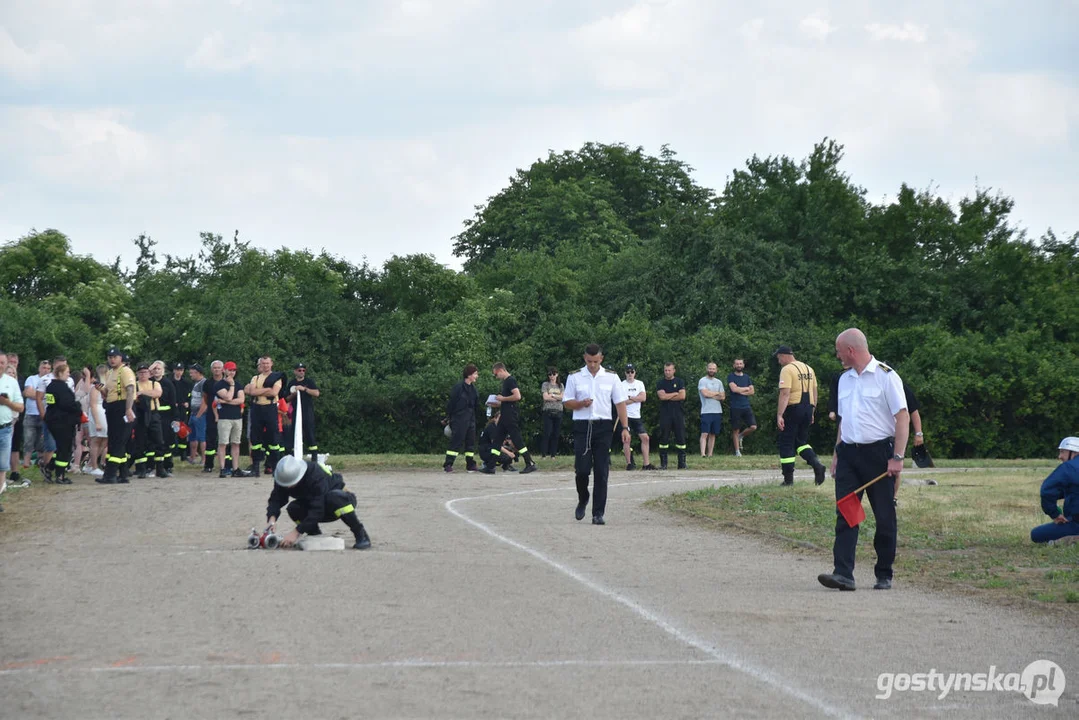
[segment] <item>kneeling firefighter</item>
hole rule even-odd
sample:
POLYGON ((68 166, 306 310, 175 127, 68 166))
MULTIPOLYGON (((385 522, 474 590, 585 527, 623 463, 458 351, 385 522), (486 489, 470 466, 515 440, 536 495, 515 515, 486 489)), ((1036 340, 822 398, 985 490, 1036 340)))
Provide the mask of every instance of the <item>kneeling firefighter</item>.
POLYGON ((278 462, 274 472, 274 488, 269 498, 267 509, 267 523, 273 530, 282 508, 287 504, 287 513, 296 524, 296 528, 282 538, 282 546, 288 547, 294 544, 301 534, 320 535, 319 524, 341 520, 351 529, 355 537, 354 549, 368 549, 371 545, 371 540, 355 512, 356 496, 345 489, 344 478, 338 473, 331 473, 324 466, 292 456, 286 456, 278 462))

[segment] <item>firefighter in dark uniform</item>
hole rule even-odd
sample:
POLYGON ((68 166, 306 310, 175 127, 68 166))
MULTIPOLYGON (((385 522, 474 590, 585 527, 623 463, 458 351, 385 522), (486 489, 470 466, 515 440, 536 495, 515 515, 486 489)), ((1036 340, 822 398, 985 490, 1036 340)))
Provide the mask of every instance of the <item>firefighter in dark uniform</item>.
MULTIPOLYGON (((289 381, 286 390, 289 400, 295 408, 296 398, 301 392, 303 396, 300 401, 302 416, 302 438, 305 453, 310 453, 312 462, 317 462, 319 449, 316 438, 315 427, 314 398, 320 397, 321 392, 316 383, 307 372, 306 365, 301 362, 294 365, 294 378, 289 381)), ((283 438, 284 451, 291 454, 292 450, 288 442, 288 438, 283 438)))
MULTIPOLYGON (((870 354, 865 336, 860 330, 851 327, 836 338, 836 356, 848 370, 841 375, 837 390, 839 427, 832 465, 836 486, 835 493, 837 501, 884 473, 895 479, 877 481, 862 492, 868 495, 876 526, 873 544, 877 559, 874 570, 877 590, 888 590, 892 588, 893 566, 897 545, 897 523, 895 492, 903 466, 903 453, 909 436, 910 422, 903 390, 903 383, 898 374, 870 354)), ((851 527, 838 509, 833 550, 834 572, 818 575, 818 581, 827 588, 855 591, 854 569, 859 526, 851 527)))
POLYGON ((154 456, 154 462, 164 468, 164 477, 172 477, 173 463, 172 453, 176 437, 173 427, 173 422, 177 403, 175 386, 171 377, 166 375, 164 362, 158 360, 150 365, 150 377, 160 385, 161 395, 158 401, 158 410, 163 450, 161 456, 154 456))
POLYGON ((683 404, 686 394, 684 380, 675 376, 675 363, 666 363, 664 367, 664 377, 657 382, 657 394, 660 400, 660 422, 658 446, 660 451, 661 469, 668 469, 668 454, 672 433, 674 436, 674 444, 678 457, 678 469, 686 469, 686 451, 685 422, 683 404))
POLYGON ((371 545, 371 540, 355 512, 356 495, 345 489, 343 477, 338 473, 332 473, 324 466, 291 456, 284 456, 277 465, 274 472, 274 487, 269 498, 267 508, 267 522, 273 529, 283 507, 287 506, 286 510, 289 516, 296 524, 296 528, 282 539, 282 546, 288 547, 295 543, 301 534, 320 535, 319 524, 341 520, 352 530, 355 540, 354 549, 368 549, 371 545))
POLYGON ((479 374, 477 366, 470 363, 463 368, 462 375, 463 379, 452 387, 447 406, 448 426, 450 430, 450 441, 444 463, 444 472, 453 472, 453 465, 460 452, 464 450, 467 472, 473 472, 478 468, 475 459, 476 442, 475 411, 478 400, 475 384, 479 374))
POLYGON ((503 447, 496 446, 493 441, 500 417, 500 412, 495 411, 479 436, 478 443, 478 455, 483 464, 501 464, 504 472, 513 471, 512 465, 515 457, 503 447))
POLYGON ((272 473, 283 449, 279 432, 278 401, 284 382, 283 373, 273 372, 273 363, 271 357, 263 356, 258 361, 259 374, 253 377, 244 390, 245 396, 251 398, 249 412, 250 434, 250 447, 252 464, 248 471, 255 476, 259 476, 265 459, 265 469, 268 474, 272 473))
POLYGON ((778 444, 783 486, 792 486, 796 460, 799 455, 814 469, 816 485, 823 484, 827 470, 816 455, 808 441, 809 430, 814 421, 818 393, 817 382, 813 369, 805 363, 795 359, 792 349, 784 344, 773 353, 781 367, 777 410, 778 444))
POLYGON ((81 407, 68 383, 70 373, 68 364, 62 361, 53 366, 53 379, 43 390, 46 409, 44 422, 55 440, 57 449, 50 463, 55 474, 53 478, 46 474, 45 483, 54 482, 58 484, 73 484, 67 475, 72 459, 72 452, 76 431, 82 415, 81 407))
MULTIPOLYGON (((508 371, 503 363, 499 362, 492 366, 493 375, 501 381, 501 393, 495 396, 501 407, 501 416, 492 439, 495 447, 501 447, 505 438, 509 437, 526 463, 520 473, 525 474, 536 471, 537 467, 523 439, 519 426, 518 404, 522 396, 517 381, 508 371)), ((486 474, 495 474, 494 461, 487 461, 481 471, 486 474)))
POLYGON ((134 374, 124 361, 124 354, 115 346, 107 351, 107 361, 109 368, 106 374, 103 388, 105 413, 108 429, 108 440, 105 471, 102 478, 94 478, 96 482, 105 484, 128 483, 127 451, 133 423, 135 422, 134 404, 136 396, 136 379, 134 374))
POLYGON ((140 363, 137 367, 136 378, 137 398, 135 404, 134 460, 137 478, 144 479, 153 474, 156 467, 156 477, 166 477, 164 470, 164 445, 161 432, 161 423, 159 411, 162 386, 151 377, 148 363, 140 363))
POLYGON ((223 362, 215 359, 211 364, 211 373, 203 385, 202 404, 200 411, 206 419, 206 450, 202 473, 213 473, 217 464, 216 456, 219 449, 217 423, 218 419, 217 400, 214 389, 215 384, 223 379, 223 362))
POLYGON ((171 381, 174 391, 175 401, 172 416, 167 423, 172 430, 173 434, 170 457, 166 459, 166 469, 171 471, 176 463, 182 462, 187 452, 187 441, 179 437, 179 423, 188 423, 191 395, 193 383, 184 376, 185 368, 184 363, 178 362, 171 366, 172 376, 171 381))

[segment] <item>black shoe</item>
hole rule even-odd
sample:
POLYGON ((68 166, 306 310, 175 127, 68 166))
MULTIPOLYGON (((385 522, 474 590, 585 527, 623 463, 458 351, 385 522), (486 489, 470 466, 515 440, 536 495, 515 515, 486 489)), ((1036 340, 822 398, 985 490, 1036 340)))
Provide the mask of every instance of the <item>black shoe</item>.
POLYGON ((626 471, 631 471, 636 470, 636 466, 635 463, 630 462, 632 463, 627 464, 626 469, 626 471))
POLYGON ((55 479, 57 484, 68 485, 72 485, 72 480, 64 474, 58 473, 56 479, 55 479))
POLYGON ((236 470, 232 472, 232 477, 238 477, 245 478, 255 476, 251 472, 244 470, 236 470))
POLYGON ((815 483, 818 487, 824 483, 826 475, 826 469, 822 464, 814 468, 815 478, 815 483))
POLYGON ((491 475, 497 474, 495 469, 492 467, 486 465, 480 469, 480 473, 491 475))
POLYGON ((661 464, 659 470, 664 470, 662 471, 668 470, 668 466, 665 464, 661 464))
POLYGON ((575 519, 578 521, 582 520, 585 515, 587 504, 587 499, 586 501, 577 505, 575 512, 575 519))
POLYGON ((53 469, 48 466, 48 464, 40 464, 39 467, 45 483, 48 484, 54 484, 53 469))
POLYGON ((596 515, 592 517, 592 525, 605 525, 605 521, 602 515, 596 515))
POLYGON ((478 471, 479 469, 477 465, 473 464, 473 465, 466 466, 466 472, 469 473, 473 473, 478 471))
POLYGON ((873 589, 878 590, 889 590, 893 587, 890 579, 882 578, 878 578, 877 581, 873 587, 873 589))
POLYGON ((516 468, 511 465, 504 465, 502 468, 503 472, 519 472, 516 468))
POLYGON ((273 475, 275 467, 267 466, 263 468, 263 474, 266 475, 273 475))
POLYGON ((824 586, 833 589, 838 589, 844 591, 853 591, 856 589, 854 580, 837 574, 819 574, 818 581, 824 586))
POLYGON ((18 483, 21 479, 20 474, 17 470, 9 475, 8 480, 12 483, 18 483))
POLYGON ((102 484, 116 484, 116 477, 104 476, 102 477, 95 478, 95 482, 102 484))
POLYGON ((784 479, 781 483, 781 487, 789 486, 793 486, 793 479, 787 480, 789 479, 784 479))
POLYGON ((232 472, 229 470, 221 470, 219 473, 219 478, 228 478, 232 476, 232 472))
POLYGON ((444 472, 447 473, 453 473, 454 471, 453 467, 451 466, 444 466, 444 472))
POLYGON ((118 484, 129 484, 130 482, 129 478, 125 476, 119 476, 121 477, 117 478, 115 482, 118 484))
POLYGON ((137 480, 138 479, 146 479, 150 476, 148 472, 144 470, 140 470, 136 475, 137 480))
POLYGON ((203 467, 201 472, 208 474, 213 472, 215 468, 211 467, 203 467))
POLYGON ((522 474, 526 474, 534 472, 538 469, 537 465, 534 463, 527 465, 519 472, 522 474))
POLYGON ((680 462, 677 467, 678 469, 683 470, 687 469, 687 467, 686 463, 682 462, 680 462))
POLYGON ((647 464, 641 467, 642 471, 656 471, 657 469, 654 465, 650 464, 647 464))

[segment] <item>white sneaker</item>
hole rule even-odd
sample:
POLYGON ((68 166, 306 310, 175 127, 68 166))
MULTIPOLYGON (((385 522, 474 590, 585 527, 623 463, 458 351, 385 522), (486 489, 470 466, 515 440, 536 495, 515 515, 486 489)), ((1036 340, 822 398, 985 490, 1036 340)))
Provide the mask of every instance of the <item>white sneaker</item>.
POLYGON ((738 449, 740 453, 744 448, 744 439, 740 433, 738 441, 739 448, 738 449))
POLYGON ((742 455, 740 451, 735 451, 734 456, 735 457, 741 457, 742 455))
POLYGON ((92 477, 104 477, 104 472, 101 468, 96 468, 89 473, 92 477))

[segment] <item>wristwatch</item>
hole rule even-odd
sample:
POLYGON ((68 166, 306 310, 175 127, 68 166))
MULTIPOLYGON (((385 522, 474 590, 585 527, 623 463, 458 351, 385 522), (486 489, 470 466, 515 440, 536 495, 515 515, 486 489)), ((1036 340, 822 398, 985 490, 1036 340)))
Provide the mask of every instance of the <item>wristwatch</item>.
POLYGON ((902 461, 904 460, 904 455, 897 453, 893 455, 893 460, 902 461))
POLYGON ((916 438, 917 437, 923 437, 923 432, 919 432, 921 431, 915 433, 916 438))

